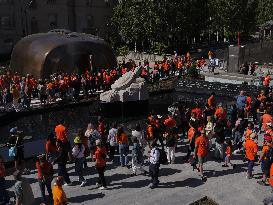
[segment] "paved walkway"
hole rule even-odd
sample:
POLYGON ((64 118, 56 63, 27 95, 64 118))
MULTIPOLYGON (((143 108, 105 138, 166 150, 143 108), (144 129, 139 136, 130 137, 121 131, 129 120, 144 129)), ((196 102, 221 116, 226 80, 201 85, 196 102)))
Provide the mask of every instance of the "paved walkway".
MULTIPOLYGON (((184 154, 180 154, 182 149, 185 154, 185 146, 182 142, 178 151, 176 160, 177 164, 160 166, 160 183, 159 188, 153 190, 149 189, 150 177, 140 175, 133 177, 130 176, 131 171, 126 168, 117 167, 117 163, 114 164, 110 163, 107 165, 106 178, 108 185, 108 190, 98 190, 95 185, 98 176, 92 162, 87 163, 89 167, 86 171, 86 178, 88 182, 85 187, 80 187, 76 174, 74 170, 74 165, 69 165, 69 172, 74 185, 70 187, 63 187, 69 200, 69 204, 90 204, 103 205, 107 204, 112 205, 157 205, 188 204, 205 196, 207 196, 211 198, 221 205, 259 205, 266 196, 270 195, 270 186, 264 187, 257 184, 257 178, 261 176, 260 166, 255 165, 255 178, 247 181, 245 171, 247 168, 247 164, 242 162, 241 156, 235 156, 233 162, 238 165, 235 170, 228 168, 222 168, 220 163, 209 160, 205 165, 205 174, 208 178, 205 184, 201 181, 196 171, 193 172, 190 164, 182 164, 182 158, 184 154)), ((36 173, 34 170, 31 175, 27 176, 31 183, 38 205, 39 203, 40 192, 36 178, 36 173)), ((6 177, 12 191, 12 176, 6 177)))

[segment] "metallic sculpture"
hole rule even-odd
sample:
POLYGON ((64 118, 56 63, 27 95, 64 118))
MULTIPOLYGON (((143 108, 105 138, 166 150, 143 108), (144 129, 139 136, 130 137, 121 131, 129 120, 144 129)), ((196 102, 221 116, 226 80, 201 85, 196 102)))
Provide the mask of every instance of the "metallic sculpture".
POLYGON ((107 69, 115 67, 117 64, 116 59, 112 50, 104 40, 96 36, 80 33, 76 33, 65 30, 55 30, 48 33, 41 33, 28 36, 19 41, 16 45, 12 53, 11 60, 11 68, 16 72, 23 74, 31 74, 40 78, 48 78, 52 73, 61 72, 69 73, 73 72, 80 73, 84 71, 99 68, 107 69), (90 65, 90 60, 92 57, 92 65, 90 65))

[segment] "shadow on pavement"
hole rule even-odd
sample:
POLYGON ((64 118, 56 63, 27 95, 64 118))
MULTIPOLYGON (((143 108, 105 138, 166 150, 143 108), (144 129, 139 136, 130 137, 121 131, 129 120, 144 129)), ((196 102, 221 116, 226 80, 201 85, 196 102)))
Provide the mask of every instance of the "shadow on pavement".
POLYGON ((87 201, 99 198, 102 198, 106 195, 102 193, 97 193, 95 194, 82 195, 80 196, 71 197, 67 200, 71 203, 80 203, 87 202, 87 201))
POLYGON ((181 181, 170 182, 164 183, 159 183, 158 189, 159 188, 169 188, 184 187, 188 186, 189 187, 193 187, 191 188, 197 187, 203 184, 203 183, 200 179, 194 178, 188 178, 188 179, 181 181))

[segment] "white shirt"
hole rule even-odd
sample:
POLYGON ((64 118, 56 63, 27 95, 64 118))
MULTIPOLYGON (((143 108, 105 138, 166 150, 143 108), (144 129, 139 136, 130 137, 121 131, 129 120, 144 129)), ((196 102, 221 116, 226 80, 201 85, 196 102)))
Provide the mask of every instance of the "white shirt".
POLYGON ((150 163, 155 164, 159 162, 160 153, 158 148, 156 147, 155 147, 151 150, 150 157, 150 163))
POLYGON ((115 146, 116 141, 117 143, 116 136, 118 130, 116 128, 112 128, 109 130, 108 139, 108 143, 109 141, 111 146, 115 146))
POLYGON ((143 135, 142 132, 134 130, 132 132, 132 137, 133 137, 137 138, 141 146, 144 146, 146 144, 146 140, 145 140, 143 135))
POLYGON ((84 157, 84 154, 85 148, 82 144, 81 146, 81 150, 77 147, 79 146, 74 146, 74 148, 72 150, 72 154, 74 157, 79 159, 84 157))

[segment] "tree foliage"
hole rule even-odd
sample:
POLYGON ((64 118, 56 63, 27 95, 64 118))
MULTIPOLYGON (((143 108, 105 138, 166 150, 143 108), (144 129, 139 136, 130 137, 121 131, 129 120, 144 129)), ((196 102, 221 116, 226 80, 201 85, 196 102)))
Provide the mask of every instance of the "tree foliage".
POLYGON ((219 36, 231 39, 236 37, 239 31, 245 36, 249 36, 257 27, 258 23, 263 23, 268 20, 273 19, 273 0, 121 0, 114 10, 114 15, 112 21, 118 30, 123 42, 133 45, 136 41, 138 45, 145 43, 148 44, 150 48, 153 47, 155 42, 170 46, 171 42, 179 44, 191 43, 193 39, 202 42, 203 39, 209 39, 212 34, 215 36, 216 31, 219 36))
POLYGON ((273 1, 271 0, 259 0, 258 5, 257 20, 258 24, 262 24, 266 22, 266 21, 273 20, 273 1))

